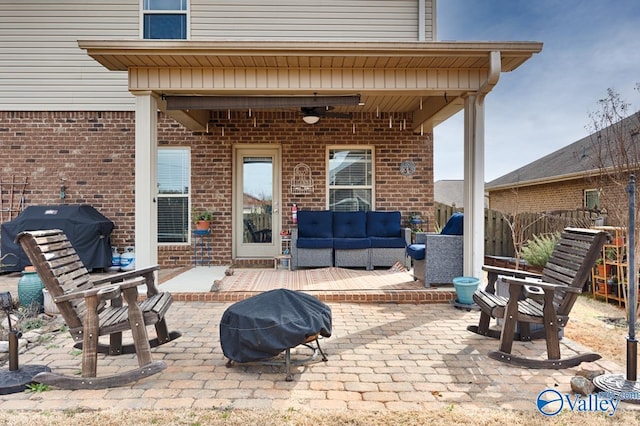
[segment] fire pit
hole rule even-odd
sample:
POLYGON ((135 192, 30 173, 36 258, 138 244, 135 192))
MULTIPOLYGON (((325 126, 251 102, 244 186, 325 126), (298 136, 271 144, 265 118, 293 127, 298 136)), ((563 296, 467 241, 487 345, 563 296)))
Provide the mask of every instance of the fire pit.
POLYGON ((225 311, 220 322, 220 340, 224 355, 229 359, 227 366, 232 366, 234 362, 242 363, 258 361, 268 364, 284 364, 286 368, 286 381, 292 381, 290 366, 303 364, 313 359, 320 353, 323 361, 327 359, 318 342, 318 337, 331 337, 331 308, 314 297, 304 293, 283 289, 277 289, 262 293, 234 304, 225 311), (313 356, 300 360, 291 360, 290 349, 303 344, 313 350, 313 356), (285 359, 282 363, 272 360, 285 351, 285 359), (315 347, 310 345, 315 342, 315 347))

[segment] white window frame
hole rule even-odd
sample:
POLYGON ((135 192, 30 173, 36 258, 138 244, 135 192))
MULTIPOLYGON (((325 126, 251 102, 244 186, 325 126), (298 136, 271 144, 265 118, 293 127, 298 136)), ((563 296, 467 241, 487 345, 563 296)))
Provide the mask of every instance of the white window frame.
MULTIPOLYGON (((146 15, 155 14, 165 14, 169 13, 174 14, 182 14, 186 15, 186 37, 184 40, 191 40, 190 12, 191 0, 186 0, 186 10, 178 10, 160 9, 162 10, 146 9, 144 8, 144 4, 145 0, 139 0, 139 35, 140 39, 145 40, 144 35, 144 20, 146 15)), ((161 39, 147 39, 150 40, 163 40, 161 39)), ((173 39, 176 40, 183 40, 181 39, 173 39)))
POLYGON ((600 204, 600 190, 598 189, 593 188, 591 189, 587 189, 583 190, 583 208, 589 208, 587 203, 589 194, 595 193, 595 194, 597 198, 597 208, 600 209, 603 207, 600 204))
POLYGON ((331 190, 342 189, 365 189, 370 191, 371 195, 371 203, 370 210, 374 211, 376 206, 375 185, 375 147, 371 145, 328 145, 326 149, 326 209, 330 209, 331 190), (342 150, 346 151, 351 150, 369 150, 371 155, 371 185, 332 185, 330 181, 330 152, 336 150, 342 150))
MULTIPOLYGON (((191 183, 192 177, 192 155, 190 147, 179 147, 159 147, 158 151, 180 150, 187 151, 189 158, 189 175, 187 179, 189 183, 188 192, 187 194, 161 194, 157 191, 158 202, 160 198, 184 198, 186 195, 187 201, 187 237, 185 242, 162 242, 158 241, 158 245, 162 246, 177 245, 191 245, 191 238, 193 230, 193 221, 191 216, 192 210, 192 200, 191 202, 192 187, 191 183)), ((158 223, 160 223, 160 213, 158 210, 158 223)), ((158 172, 160 174, 160 164, 157 164, 158 172)))

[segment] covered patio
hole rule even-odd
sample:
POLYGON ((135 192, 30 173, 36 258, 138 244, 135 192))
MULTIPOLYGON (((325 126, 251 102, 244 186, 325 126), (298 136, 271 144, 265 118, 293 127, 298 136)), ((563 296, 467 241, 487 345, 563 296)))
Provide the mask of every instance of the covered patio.
MULTIPOLYGON (((135 209, 135 233, 137 264, 141 267, 158 263, 156 204, 157 111, 161 111, 192 132, 210 133, 211 116, 222 115, 267 113, 293 107, 308 108, 314 99, 319 99, 320 105, 331 105, 334 113, 388 119, 389 125, 411 130, 414 135, 431 135, 433 128, 464 109, 465 215, 464 256, 464 274, 478 276, 483 262, 484 228, 484 99, 498 82, 501 73, 513 71, 542 49, 542 42, 363 42, 191 41, 186 42, 81 40, 78 45, 108 70, 128 72, 130 92, 136 96, 136 166, 135 209), (357 98, 358 102, 338 102, 341 97, 357 98), (411 117, 396 121, 393 116, 411 117)), ((425 159, 424 192, 432 193, 433 181, 432 168, 425 159)), ((285 224, 278 208, 274 208, 274 236, 285 224)), ((240 228, 242 224, 237 208, 234 213, 232 228, 240 228)), ((432 140, 423 147, 425 158, 432 158, 432 140)), ((236 258, 238 242, 234 240, 229 245, 230 257, 236 258)), ((359 123, 348 127, 356 134, 359 123)), ((428 202, 414 208, 428 208, 428 202)), ((242 195, 234 191, 233 195, 236 199, 242 195)))

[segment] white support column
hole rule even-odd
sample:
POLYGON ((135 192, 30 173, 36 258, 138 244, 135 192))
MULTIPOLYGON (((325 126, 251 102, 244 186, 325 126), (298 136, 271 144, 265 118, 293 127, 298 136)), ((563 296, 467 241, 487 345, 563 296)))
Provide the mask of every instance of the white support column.
POLYGON ((465 98, 464 117, 464 203, 465 210, 463 246, 464 250, 463 273, 467 276, 481 278, 482 268, 484 261, 484 162, 485 147, 484 136, 485 112, 485 97, 498 82, 501 71, 501 55, 499 51, 490 51, 489 56, 489 67, 487 79, 476 93, 470 94, 465 98))
POLYGON ((156 97, 150 92, 136 92, 135 133, 135 260, 136 268, 152 266, 158 263, 157 236, 157 125, 158 104, 156 97))
POLYGON ((471 276, 481 278, 481 270, 484 260, 484 98, 485 94, 472 94, 465 99, 464 120, 464 208, 465 213, 464 222, 464 251, 463 272, 465 276, 471 276))

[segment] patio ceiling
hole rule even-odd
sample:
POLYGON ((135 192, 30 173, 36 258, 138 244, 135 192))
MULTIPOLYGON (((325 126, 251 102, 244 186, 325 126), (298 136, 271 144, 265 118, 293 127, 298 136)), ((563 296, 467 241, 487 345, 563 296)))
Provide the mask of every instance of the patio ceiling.
MULTIPOLYGON (((468 93, 475 93, 486 81, 490 66, 490 52, 500 51, 500 72, 512 72, 542 48, 542 43, 536 42, 308 42, 238 41, 134 41, 88 40, 79 42, 79 46, 98 62, 110 70, 129 72, 129 91, 153 92, 160 96, 275 96, 327 96, 360 95, 361 105, 335 105, 335 112, 390 113, 413 113, 413 131, 428 131, 463 108, 463 97, 468 93)), ((162 109, 192 130, 202 130, 208 120, 209 111, 167 111, 165 103, 159 102, 162 109)), ((282 106, 264 109, 283 110, 282 106)))

